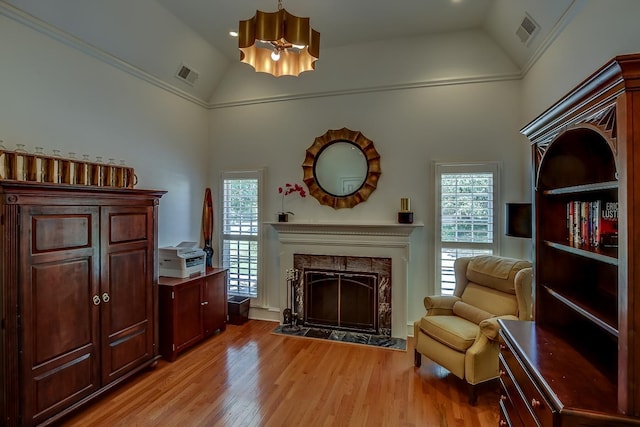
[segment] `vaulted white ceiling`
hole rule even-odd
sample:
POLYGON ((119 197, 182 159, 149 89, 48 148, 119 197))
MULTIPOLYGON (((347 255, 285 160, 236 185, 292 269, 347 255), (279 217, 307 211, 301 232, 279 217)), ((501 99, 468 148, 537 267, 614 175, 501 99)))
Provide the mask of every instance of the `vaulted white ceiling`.
MULTIPOLYGON (((204 101, 208 101, 231 64, 239 60, 237 41, 227 33, 238 27, 238 21, 252 17, 257 9, 268 12, 277 10, 277 0, 106 0, 0 0, 1 10, 62 38, 67 36, 90 49, 95 49, 182 91, 204 101), (175 73, 183 62, 198 72, 198 83, 190 86, 176 79, 175 73)), ((503 51, 520 70, 524 71, 581 6, 582 0, 283 0, 283 6, 293 15, 310 17, 313 28, 321 33, 321 62, 323 49, 342 48, 377 41, 392 40, 400 44, 405 40, 470 30, 483 31, 503 51), (522 43, 516 32, 526 14, 540 27, 528 43, 522 43)))

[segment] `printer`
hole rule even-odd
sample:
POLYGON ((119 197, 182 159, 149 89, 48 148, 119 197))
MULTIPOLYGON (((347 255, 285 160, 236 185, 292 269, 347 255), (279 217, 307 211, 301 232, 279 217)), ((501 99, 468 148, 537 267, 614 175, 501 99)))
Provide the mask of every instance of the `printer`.
POLYGON ((171 246, 159 248, 159 272, 160 276, 179 278, 184 278, 204 274, 206 266, 206 254, 202 249, 198 248, 196 242, 182 242, 176 246, 171 246))

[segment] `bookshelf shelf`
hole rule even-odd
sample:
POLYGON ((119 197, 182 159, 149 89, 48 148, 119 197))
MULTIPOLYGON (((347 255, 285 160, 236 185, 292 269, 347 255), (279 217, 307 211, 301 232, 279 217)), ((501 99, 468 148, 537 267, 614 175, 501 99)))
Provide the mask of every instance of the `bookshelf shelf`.
POLYGON ((575 246, 549 241, 545 241, 542 243, 557 250, 563 251, 600 262, 618 266, 617 248, 597 248, 586 245, 575 246))
POLYGON ((566 294, 543 285, 543 287, 550 295, 558 300, 569 308, 585 318, 616 338, 618 337, 617 319, 615 316, 616 311, 615 302, 601 295, 582 295, 578 293, 566 294), (596 305, 593 301, 597 301, 596 305))
POLYGON ((606 182, 599 182, 593 183, 559 188, 544 190, 543 193, 545 196, 562 195, 577 195, 583 193, 599 192, 607 190, 618 190, 618 181, 608 181, 606 182))

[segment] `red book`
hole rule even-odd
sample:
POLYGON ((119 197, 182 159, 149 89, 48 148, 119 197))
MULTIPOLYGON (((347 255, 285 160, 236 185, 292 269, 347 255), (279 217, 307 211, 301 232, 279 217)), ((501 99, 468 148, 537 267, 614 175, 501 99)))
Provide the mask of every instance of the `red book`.
POLYGON ((609 202, 601 201, 598 218, 597 231, 597 241, 598 245, 606 247, 618 247, 618 202, 609 202))

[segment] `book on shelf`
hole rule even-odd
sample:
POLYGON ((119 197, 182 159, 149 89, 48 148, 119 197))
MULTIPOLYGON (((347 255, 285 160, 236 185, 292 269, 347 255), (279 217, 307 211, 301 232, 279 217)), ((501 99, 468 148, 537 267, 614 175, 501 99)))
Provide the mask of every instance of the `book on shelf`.
POLYGON ((599 221, 597 233, 598 233, 598 242, 600 246, 609 247, 618 247, 618 202, 601 202, 599 213, 599 221))
POLYGON ((571 201, 567 203, 567 228, 569 244, 575 246, 586 245, 594 247, 618 247, 618 202, 597 200, 595 201, 571 201))

